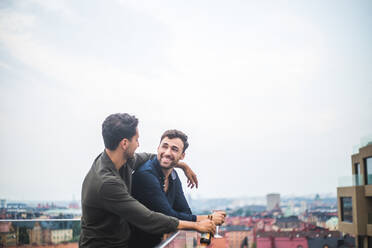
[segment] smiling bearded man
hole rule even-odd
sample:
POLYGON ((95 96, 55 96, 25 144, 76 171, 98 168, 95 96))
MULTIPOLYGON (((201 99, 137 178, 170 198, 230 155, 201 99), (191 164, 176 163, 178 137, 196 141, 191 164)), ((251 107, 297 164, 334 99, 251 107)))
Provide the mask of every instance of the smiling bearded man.
MULTIPOLYGON (((139 169, 133 174, 133 197, 150 209, 164 214, 170 216, 176 217, 180 220, 184 220, 198 222, 208 219, 212 219, 215 224, 219 225, 223 223, 225 216, 225 212, 219 212, 208 215, 197 216, 192 214, 183 192, 181 182, 174 168, 177 163, 185 157, 185 151, 189 145, 187 140, 188 138, 183 132, 176 130, 168 130, 162 136, 158 149, 157 158, 148 161, 139 169)), ((149 247, 153 247, 161 242, 162 234, 151 234, 134 226, 130 241, 130 247, 139 247, 144 248, 149 247)))

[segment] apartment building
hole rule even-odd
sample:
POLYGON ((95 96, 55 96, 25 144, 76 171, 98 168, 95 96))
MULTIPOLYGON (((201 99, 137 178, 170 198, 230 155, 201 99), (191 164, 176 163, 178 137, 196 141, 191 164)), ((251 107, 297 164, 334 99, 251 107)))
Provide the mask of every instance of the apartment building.
POLYGON ((340 187, 337 188, 339 228, 339 231, 353 235, 355 238, 356 248, 372 248, 372 141, 365 146, 360 148, 358 153, 352 155, 351 160, 352 160, 351 167, 351 185, 340 187))

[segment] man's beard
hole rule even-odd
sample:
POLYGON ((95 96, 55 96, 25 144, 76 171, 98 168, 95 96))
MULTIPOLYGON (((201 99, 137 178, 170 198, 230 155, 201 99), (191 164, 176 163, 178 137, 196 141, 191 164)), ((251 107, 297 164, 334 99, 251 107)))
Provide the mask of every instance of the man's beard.
POLYGON ((165 166, 161 165, 162 168, 168 170, 172 169, 178 164, 175 162, 173 162, 169 165, 165 166))
POLYGON ((126 160, 134 158, 134 152, 132 153, 131 154, 128 150, 124 152, 124 159, 126 159, 126 160))
POLYGON ((168 170, 172 169, 177 165, 178 161, 174 160, 168 165, 162 165, 160 162, 161 167, 164 169, 168 170))

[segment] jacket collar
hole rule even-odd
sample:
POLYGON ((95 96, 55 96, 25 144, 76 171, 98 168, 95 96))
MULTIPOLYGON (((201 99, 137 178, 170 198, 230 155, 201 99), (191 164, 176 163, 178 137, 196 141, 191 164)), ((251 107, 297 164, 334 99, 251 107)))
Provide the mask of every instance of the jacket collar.
POLYGON ((101 161, 103 166, 114 170, 117 171, 115 165, 112 161, 108 155, 105 150, 104 150, 102 154, 101 161))
MULTIPOLYGON (((112 161, 108 155, 105 150, 104 150, 102 154, 102 159, 101 157, 102 162, 104 165, 106 167, 114 169, 116 171, 117 171, 115 165, 112 161)), ((134 163, 134 158, 129 158, 127 161, 120 169, 126 166, 129 166, 133 171, 134 163)))

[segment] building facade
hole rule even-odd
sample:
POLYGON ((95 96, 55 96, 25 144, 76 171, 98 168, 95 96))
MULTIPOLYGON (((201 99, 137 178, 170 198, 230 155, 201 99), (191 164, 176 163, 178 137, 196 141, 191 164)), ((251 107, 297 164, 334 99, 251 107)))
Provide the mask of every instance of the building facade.
POLYGON ((16 244, 16 233, 10 222, 0 222, 0 247, 4 247, 15 246, 16 244))
POLYGON ((359 153, 354 154, 351 158, 352 162, 351 166, 352 178, 351 185, 337 188, 339 228, 340 231, 355 236, 355 244, 357 248, 372 248, 372 141, 368 145, 359 149, 359 153))
POLYGON ((274 193, 270 194, 267 194, 266 198, 267 202, 267 211, 270 211, 276 208, 279 208, 280 206, 280 194, 274 193))
POLYGON ((253 232, 252 228, 240 225, 235 225, 237 226, 225 226, 224 230, 222 233, 224 237, 225 237, 228 244, 227 248, 228 247, 231 248, 244 246, 245 242, 246 243, 248 248, 251 248, 255 242, 254 232, 253 232))

